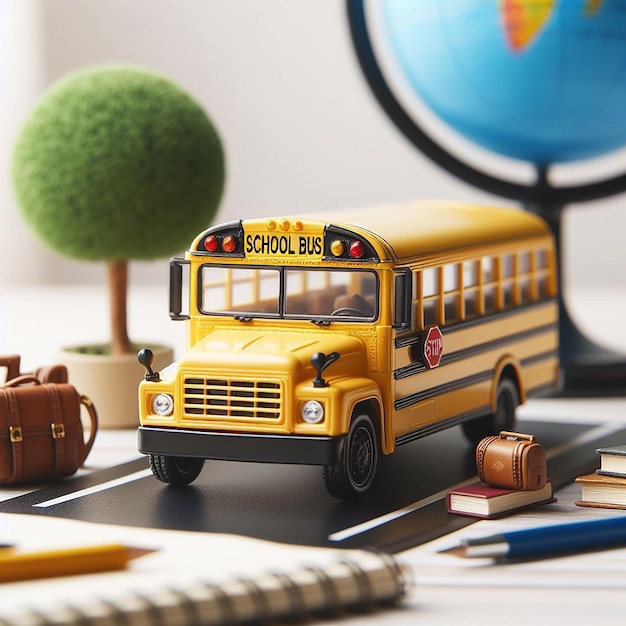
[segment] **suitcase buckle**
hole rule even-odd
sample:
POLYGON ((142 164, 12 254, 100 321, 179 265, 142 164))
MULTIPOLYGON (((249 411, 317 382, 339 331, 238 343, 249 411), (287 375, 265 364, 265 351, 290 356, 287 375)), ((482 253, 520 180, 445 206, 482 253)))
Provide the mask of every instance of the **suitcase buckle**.
POLYGON ((18 426, 14 427, 15 426, 9 426, 10 441, 14 443, 23 441, 22 429, 18 426))
POLYGON ((51 423, 52 438, 56 439, 60 439, 65 437, 65 435, 64 424, 62 423, 56 424, 58 423, 51 423))

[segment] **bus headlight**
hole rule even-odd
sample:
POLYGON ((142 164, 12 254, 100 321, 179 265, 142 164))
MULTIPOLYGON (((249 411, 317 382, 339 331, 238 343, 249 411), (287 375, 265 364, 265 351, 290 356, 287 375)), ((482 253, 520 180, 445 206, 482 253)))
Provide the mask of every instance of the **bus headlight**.
POLYGON ((153 410, 157 415, 164 416, 168 416, 173 412, 174 404, 173 398, 168 394, 161 393, 155 396, 152 402, 152 406, 153 410))
POLYGON ((324 417, 324 405, 317 401, 307 401, 302 408, 301 414, 304 421, 308 423, 313 424, 318 423, 322 421, 324 417))

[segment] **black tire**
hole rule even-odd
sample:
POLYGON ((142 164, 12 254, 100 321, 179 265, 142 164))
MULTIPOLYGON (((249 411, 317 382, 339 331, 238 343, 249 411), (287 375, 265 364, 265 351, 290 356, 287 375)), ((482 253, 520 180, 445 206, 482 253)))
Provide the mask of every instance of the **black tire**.
POLYGON ((360 414, 352 420, 342 462, 337 465, 323 467, 323 475, 327 491, 334 497, 340 499, 351 499, 365 494, 374 481, 378 464, 379 447, 375 429, 370 416, 366 414, 360 414))
POLYGON ((465 436, 471 444, 476 445, 485 437, 498 434, 501 430, 510 431, 515 429, 516 417, 515 412, 517 407, 520 403, 518 390, 516 384, 509 378, 502 378, 498 384, 496 402, 496 412, 461 424, 465 436))
POLYGON ((204 463, 204 459, 191 457, 181 457, 157 455, 149 455, 150 468, 155 477, 162 482, 170 484, 174 486, 184 486, 189 484, 195 480, 202 470, 204 463))

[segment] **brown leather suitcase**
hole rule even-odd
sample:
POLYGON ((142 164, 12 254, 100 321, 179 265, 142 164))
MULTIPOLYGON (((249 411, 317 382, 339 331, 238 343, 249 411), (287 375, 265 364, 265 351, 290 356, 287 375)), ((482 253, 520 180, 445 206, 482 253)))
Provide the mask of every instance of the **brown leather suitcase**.
POLYGON ((535 435, 503 431, 499 435, 483 438, 476 449, 476 461, 478 476, 484 482, 494 486, 520 490, 535 490, 544 487, 547 479, 547 468, 545 452, 542 446, 535 441, 535 435))
POLYGON ((83 464, 93 444, 98 425, 96 411, 89 399, 79 394, 71 384, 42 383, 33 375, 16 376, 0 388, 0 484, 11 484, 55 479, 71 475, 83 464), (87 410, 90 423, 88 440, 85 439, 81 417, 81 406, 87 410))

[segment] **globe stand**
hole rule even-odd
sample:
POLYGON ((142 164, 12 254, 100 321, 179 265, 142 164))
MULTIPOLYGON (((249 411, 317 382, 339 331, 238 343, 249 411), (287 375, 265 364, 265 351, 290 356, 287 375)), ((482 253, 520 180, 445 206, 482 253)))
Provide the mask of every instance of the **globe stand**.
MULTIPOLYGON (((438 165, 458 178, 490 193, 516 200, 526 209, 542 217, 551 226, 558 252, 559 279, 562 279, 563 258, 561 217, 566 205, 599 199, 626 191, 626 174, 582 185, 555 187, 548 184, 548 167, 538 167, 535 184, 526 185, 495 177, 464 162, 439 144, 409 115, 393 93, 378 63, 369 34, 364 0, 346 0, 347 15, 353 44, 364 77, 381 107, 397 127, 411 143, 438 165)), ((559 296, 560 330, 559 358, 563 376, 562 395, 574 395, 578 396, 626 394, 626 356, 600 347, 587 337, 578 327, 570 315, 562 291, 559 296)))
POLYGON ((564 253, 562 242, 562 216, 566 206, 553 198, 559 192, 548 183, 548 168, 537 168, 537 179, 534 187, 536 200, 522 203, 525 209, 540 216, 550 225, 555 241, 558 257, 558 276, 560 289, 559 304, 559 354, 562 377, 561 395, 568 396, 613 395, 624 395, 626 391, 626 356, 598 345, 582 332, 570 314, 566 304, 565 284, 563 279, 564 253))

